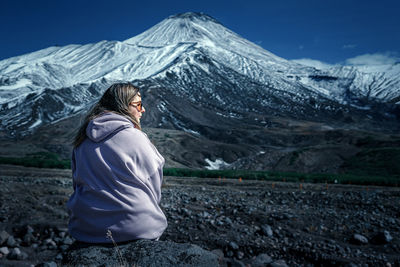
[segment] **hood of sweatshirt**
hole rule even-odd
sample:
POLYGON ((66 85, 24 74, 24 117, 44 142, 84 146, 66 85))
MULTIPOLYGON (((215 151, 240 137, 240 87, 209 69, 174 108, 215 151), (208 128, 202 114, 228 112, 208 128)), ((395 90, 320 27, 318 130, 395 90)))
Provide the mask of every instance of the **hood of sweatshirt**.
POLYGON ((95 142, 99 142, 103 140, 112 134, 113 134, 127 128, 134 127, 133 123, 127 118, 121 115, 111 112, 107 112, 94 119, 90 121, 86 129, 86 134, 89 139, 95 142))

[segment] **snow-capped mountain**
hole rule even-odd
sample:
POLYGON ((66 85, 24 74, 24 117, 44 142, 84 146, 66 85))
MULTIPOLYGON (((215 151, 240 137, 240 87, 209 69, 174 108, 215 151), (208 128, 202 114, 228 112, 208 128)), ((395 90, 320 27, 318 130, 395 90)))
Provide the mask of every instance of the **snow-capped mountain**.
POLYGON ((144 94, 145 103, 154 108, 148 110, 147 119, 142 122, 147 126, 175 128, 202 135, 221 136, 215 129, 228 129, 234 125, 250 123, 250 117, 254 124, 268 125, 267 116, 284 116, 307 120, 347 120, 348 116, 358 118, 368 117, 377 121, 397 121, 400 98, 400 65, 389 66, 384 72, 350 67, 334 67, 330 69, 320 70, 283 59, 269 52, 234 33, 212 18, 202 13, 184 13, 167 18, 143 33, 124 41, 103 41, 93 44, 51 47, 32 53, 0 61, 0 129, 7 135, 27 135, 41 125, 49 124, 86 110, 98 99, 107 86, 116 81, 131 81, 140 86, 144 94))

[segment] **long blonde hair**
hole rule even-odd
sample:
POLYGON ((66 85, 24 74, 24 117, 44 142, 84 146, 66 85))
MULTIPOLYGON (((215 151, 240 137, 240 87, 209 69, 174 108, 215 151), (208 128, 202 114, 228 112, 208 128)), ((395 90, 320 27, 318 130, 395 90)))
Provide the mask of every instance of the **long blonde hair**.
POLYGON ((92 107, 86 116, 75 137, 72 145, 76 148, 85 140, 86 136, 86 129, 90 121, 97 117, 101 114, 107 111, 111 111, 115 113, 119 114, 127 118, 134 124, 137 129, 141 130, 140 122, 136 118, 130 114, 129 109, 129 104, 139 92, 139 88, 135 87, 130 83, 115 83, 108 88, 104 93, 100 100, 92 107))

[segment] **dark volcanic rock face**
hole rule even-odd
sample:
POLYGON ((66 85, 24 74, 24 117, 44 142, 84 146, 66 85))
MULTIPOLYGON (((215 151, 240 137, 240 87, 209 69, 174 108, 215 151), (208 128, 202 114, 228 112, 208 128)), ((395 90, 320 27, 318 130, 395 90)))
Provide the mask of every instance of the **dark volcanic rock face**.
MULTIPOLYGON (((208 166, 207 159, 213 162, 220 159, 229 164, 223 167, 229 169, 240 169, 314 173, 345 173, 370 166, 377 169, 363 173, 367 175, 385 176, 387 171, 399 155, 400 139, 399 134, 392 134, 363 131, 355 129, 336 128, 328 124, 295 120, 287 118, 260 116, 250 119, 246 126, 228 120, 225 122, 215 121, 224 127, 222 131, 210 125, 203 125, 200 131, 207 134, 209 138, 196 132, 197 128, 179 130, 143 127, 143 130, 149 137, 166 160, 166 167, 193 168, 204 168, 208 166), (359 165, 351 165, 351 158, 358 155, 354 162, 359 165)), ((25 157, 32 153, 43 152, 50 152, 58 154, 62 159, 70 159, 74 134, 83 117, 79 115, 60 121, 49 126, 40 126, 34 134, 20 139, 2 139, 0 134, 0 157, 25 157)), ((144 119, 152 120, 152 113, 146 111, 144 119)), ((396 176, 400 171, 392 171, 389 175, 396 176)))
MULTIPOLYGON (((223 257, 228 264, 247 264, 264 266, 273 262, 277 264, 282 263, 291 266, 333 266, 342 266, 348 264, 355 266, 384 266, 390 263, 392 267, 400 264, 400 209, 397 204, 400 200, 400 192, 399 188, 322 184, 305 184, 253 181, 242 181, 222 179, 175 178, 166 176, 163 188, 161 206, 167 216, 169 225, 161 240, 179 243, 192 243, 223 257)), ((26 168, 2 165, 0 169, 0 252, 2 256, 0 264, 7 266, 36 264, 44 262, 60 262, 64 252, 72 241, 66 232, 67 216, 65 203, 72 191, 70 170, 53 170, 26 168)))

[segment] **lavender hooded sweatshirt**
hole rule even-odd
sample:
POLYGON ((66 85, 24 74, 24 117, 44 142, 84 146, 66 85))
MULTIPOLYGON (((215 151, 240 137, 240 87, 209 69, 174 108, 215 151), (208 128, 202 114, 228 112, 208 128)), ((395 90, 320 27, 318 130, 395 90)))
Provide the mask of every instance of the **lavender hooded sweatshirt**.
POLYGON ((154 239, 160 237, 167 226, 167 220, 159 206, 161 197, 162 171, 164 159, 143 132, 134 128, 133 124, 125 117, 114 113, 108 112, 96 118, 90 122, 86 130, 87 137, 83 143, 73 150, 72 161, 73 184, 74 192, 68 201, 67 206, 70 217, 68 229, 71 235, 79 241, 94 243, 106 243, 111 242, 106 236, 107 230, 111 230, 113 238, 117 242, 139 239, 154 239))

